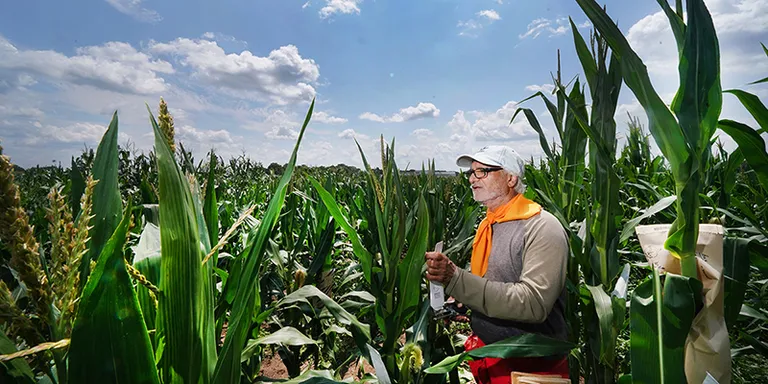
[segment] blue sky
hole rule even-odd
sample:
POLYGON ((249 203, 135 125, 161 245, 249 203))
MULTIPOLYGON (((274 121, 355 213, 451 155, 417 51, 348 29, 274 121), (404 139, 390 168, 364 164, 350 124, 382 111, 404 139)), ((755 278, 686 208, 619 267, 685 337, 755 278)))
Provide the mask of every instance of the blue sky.
MULTIPOLYGON (((570 15, 586 36, 591 27, 575 1, 467 0, 277 0, 223 1, 91 0, 75 2, 10 2, 0 14, 0 143, 13 162, 23 166, 67 161, 86 147, 95 147, 116 109, 120 120, 120 142, 141 151, 151 151, 152 139, 145 102, 156 111, 160 96, 165 98, 175 119, 177 138, 200 159, 212 146, 226 158, 243 153, 257 161, 286 163, 312 96, 317 98, 315 113, 298 155, 300 164, 362 164, 352 137, 358 140, 370 158, 378 158, 378 136, 396 140, 399 167, 421 168, 421 163, 435 158, 438 168, 456 170, 455 156, 496 142, 511 145, 524 157, 541 155, 538 137, 522 117, 508 124, 518 102, 539 89, 549 90, 559 48, 562 56, 563 76, 568 79, 581 74, 567 20, 570 15)), ((740 87, 767 99, 768 87, 745 85, 768 74, 768 61, 758 43, 768 41, 768 0, 708 0, 721 43, 723 88, 740 87)), ((670 102, 676 90, 677 72, 673 37, 656 1, 603 1, 649 69, 655 86, 663 98, 670 102)), ((646 118, 628 87, 623 87, 616 117, 621 135, 626 129, 627 112, 646 118)), ((726 96, 722 116, 755 124, 733 97, 726 96)), ((536 110, 550 138, 556 135, 540 99, 523 104, 536 110)))

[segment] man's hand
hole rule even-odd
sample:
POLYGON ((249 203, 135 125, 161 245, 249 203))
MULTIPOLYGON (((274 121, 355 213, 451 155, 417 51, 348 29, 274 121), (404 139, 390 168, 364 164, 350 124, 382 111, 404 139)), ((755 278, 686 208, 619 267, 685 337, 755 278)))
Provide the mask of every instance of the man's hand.
POLYGON ((426 276, 428 280, 439 283, 444 286, 447 286, 450 282, 456 270, 456 267, 451 260, 441 253, 437 252, 426 252, 427 275, 426 276))

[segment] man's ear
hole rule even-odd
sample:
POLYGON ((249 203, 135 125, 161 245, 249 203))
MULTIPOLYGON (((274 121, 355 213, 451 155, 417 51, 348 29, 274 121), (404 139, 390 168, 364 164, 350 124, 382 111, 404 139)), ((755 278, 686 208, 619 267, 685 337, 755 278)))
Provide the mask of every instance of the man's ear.
POLYGON ((508 184, 510 188, 515 188, 519 181, 519 176, 514 175, 510 175, 509 179, 508 180, 508 184))

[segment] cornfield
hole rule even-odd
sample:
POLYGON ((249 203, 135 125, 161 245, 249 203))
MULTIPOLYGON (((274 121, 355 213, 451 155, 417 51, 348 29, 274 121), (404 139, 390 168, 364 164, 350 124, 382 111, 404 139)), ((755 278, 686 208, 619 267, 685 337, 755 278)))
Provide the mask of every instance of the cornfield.
POLYGON ((768 156, 763 136, 768 128, 768 110, 758 97, 742 89, 721 89, 718 40, 711 16, 702 0, 676 1, 675 8, 660 0, 678 44, 680 87, 670 106, 655 91, 642 61, 604 9, 593 0, 576 0, 595 28, 586 40, 571 21, 574 48, 583 70, 571 84, 563 83, 559 60, 552 94, 538 92, 522 101, 512 120, 523 118, 539 133, 543 158, 526 163, 527 196, 555 215, 568 232, 570 248, 567 311, 570 339, 566 342, 528 334, 468 352, 462 346, 470 332, 466 325, 436 320, 430 307, 424 255, 442 241, 444 251, 458 266, 468 267, 475 230, 484 213, 463 176, 437 176, 434 162, 426 158, 421 173, 403 173, 396 162, 395 140, 380 139, 380 154, 366 153, 358 146, 363 166, 305 167, 295 162, 314 108, 313 99, 288 162, 265 167, 243 156, 226 160, 212 151, 197 161, 175 138, 171 106, 161 99, 157 115, 147 106, 155 150, 137 155, 117 145, 119 115, 115 112, 97 148, 73 157, 69 167, 17 168, 6 155, 0 158, 0 382, 6 383, 304 383, 472 383, 466 362, 472 358, 540 356, 568 352, 572 383, 761 382, 768 374, 768 156), (630 115, 629 127, 618 127, 615 118, 620 92, 632 92, 647 113, 647 131, 641 120, 630 115), (736 97, 759 126, 720 118, 723 98, 736 97), (559 137, 550 143, 536 114, 527 105, 543 101, 559 137), (648 229, 661 230, 661 240, 653 253, 645 243, 648 229), (716 134, 718 128, 739 145, 729 154, 716 134), (714 255, 701 242, 715 234, 714 255), (669 256, 664 266, 653 260, 658 252, 669 256), (618 148, 619 131, 627 130, 625 146, 618 148), (715 345, 705 358, 700 345, 715 345), (651 138, 662 153, 651 151, 651 138))

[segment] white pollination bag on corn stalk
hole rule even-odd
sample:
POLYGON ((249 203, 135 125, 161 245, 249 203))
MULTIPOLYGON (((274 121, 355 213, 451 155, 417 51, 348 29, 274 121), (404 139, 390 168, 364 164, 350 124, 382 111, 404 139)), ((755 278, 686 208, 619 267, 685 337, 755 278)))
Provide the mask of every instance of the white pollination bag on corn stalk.
MULTIPOLYGON (((694 319, 685 344, 685 374, 689 383, 703 383, 708 373, 721 384, 731 383, 731 359, 730 342, 724 316, 723 238, 723 226, 714 224, 700 224, 696 252, 699 278, 703 286, 702 297, 704 306, 694 319)), ((663 246, 671 225, 667 224, 645 225, 636 227, 636 234, 647 260, 662 273, 669 272, 676 274, 681 274, 680 261, 669 253, 663 246)))

